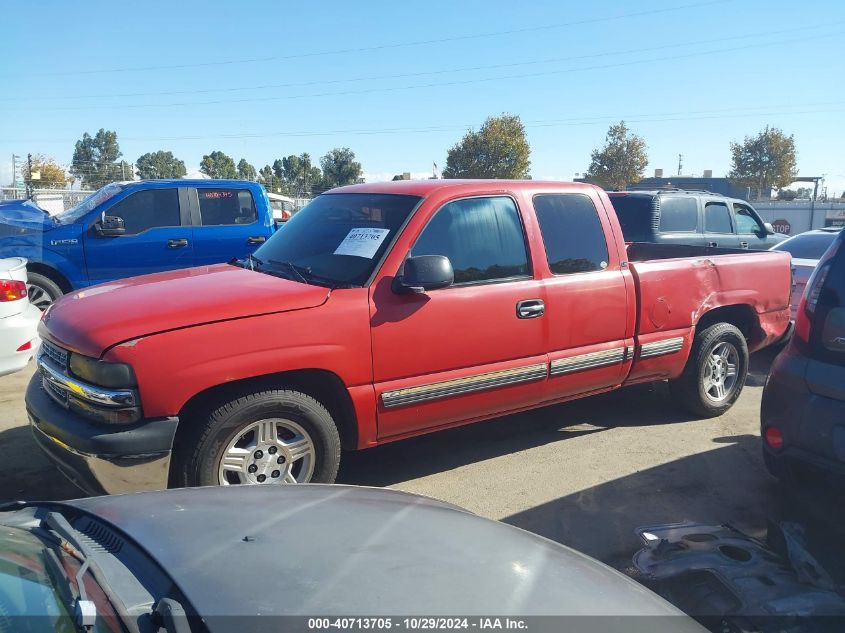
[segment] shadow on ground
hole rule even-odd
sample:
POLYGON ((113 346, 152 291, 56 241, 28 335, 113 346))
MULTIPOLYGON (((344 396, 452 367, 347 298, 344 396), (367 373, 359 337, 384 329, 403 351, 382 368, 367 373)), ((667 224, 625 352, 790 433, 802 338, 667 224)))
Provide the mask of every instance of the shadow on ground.
POLYGON ((28 425, 15 427, 0 432, 0 462, 3 472, 0 481, 0 501, 17 500, 58 500, 82 497, 86 495, 67 480, 52 464, 37 446, 32 436, 32 432, 28 425))

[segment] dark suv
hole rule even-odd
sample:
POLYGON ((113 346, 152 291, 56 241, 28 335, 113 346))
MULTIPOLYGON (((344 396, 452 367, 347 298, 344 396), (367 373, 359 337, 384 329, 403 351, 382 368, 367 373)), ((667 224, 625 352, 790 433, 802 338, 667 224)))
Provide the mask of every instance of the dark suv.
POLYGON ((763 393, 761 412, 761 432, 766 466, 772 474, 781 479, 791 481, 796 475, 821 472, 838 484, 845 482, 845 368, 845 248, 843 244, 845 233, 840 232, 822 258, 808 282, 797 311, 793 338, 774 362, 763 393))
POLYGON ((787 238, 775 233, 771 226, 764 222, 748 202, 702 191, 671 190, 608 192, 620 222, 626 242, 665 243, 725 248, 766 250, 787 238))

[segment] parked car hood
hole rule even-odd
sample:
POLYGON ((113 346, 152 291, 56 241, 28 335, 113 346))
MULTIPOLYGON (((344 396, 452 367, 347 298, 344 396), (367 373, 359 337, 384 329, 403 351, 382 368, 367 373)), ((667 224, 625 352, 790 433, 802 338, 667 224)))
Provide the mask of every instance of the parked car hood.
POLYGON ((87 288, 65 296, 55 303, 44 316, 40 330, 42 335, 69 349, 97 357, 111 346, 155 333, 220 321, 315 307, 324 304, 331 291, 324 287, 304 284, 226 264, 219 264, 123 279, 87 288))
POLYGON ((97 516, 130 538, 160 564, 212 631, 263 630, 261 620, 214 616, 335 615, 535 615, 678 616, 647 619, 642 629, 622 617, 605 619, 603 630, 700 632, 704 630, 645 587, 583 554, 509 525, 479 517, 443 502, 392 490, 348 486, 299 484, 287 486, 250 486, 197 488, 91 498, 63 503, 97 516))
POLYGON ((43 231, 49 230, 57 226, 57 221, 50 215, 34 203, 28 200, 13 200, 0 202, 0 224, 18 228, 43 231))

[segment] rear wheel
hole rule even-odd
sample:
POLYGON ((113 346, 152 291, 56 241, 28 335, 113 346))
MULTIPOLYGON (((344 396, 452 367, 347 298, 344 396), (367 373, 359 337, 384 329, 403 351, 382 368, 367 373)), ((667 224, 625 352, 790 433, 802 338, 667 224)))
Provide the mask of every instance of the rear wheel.
POLYGON ((727 323, 717 323, 706 328, 696 334, 687 364, 681 376, 676 380, 669 382, 672 394, 680 405, 695 415, 706 418, 719 416, 731 408, 740 395, 745 383, 748 367, 748 350, 744 335, 734 326, 727 323))
POLYGON ((177 452, 174 472, 177 485, 188 486, 300 483, 332 483, 336 476, 340 459, 340 441, 337 427, 327 409, 314 398, 300 392, 285 390, 272 390, 247 394, 207 411, 201 418, 181 420, 180 424, 194 425, 177 452))
POLYGON ((50 278, 38 273, 27 272, 27 292, 30 303, 34 305, 43 311, 64 294, 59 286, 50 278))

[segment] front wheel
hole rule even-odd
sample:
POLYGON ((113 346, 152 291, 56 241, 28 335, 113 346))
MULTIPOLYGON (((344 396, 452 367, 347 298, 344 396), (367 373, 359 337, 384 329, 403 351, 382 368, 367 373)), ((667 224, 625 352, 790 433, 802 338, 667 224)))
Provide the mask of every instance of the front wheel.
POLYGON ((180 420, 180 424, 195 425, 184 438, 176 454, 174 475, 177 485, 186 486, 302 483, 331 483, 335 480, 340 460, 340 440, 336 424, 324 406, 312 397, 300 392, 285 390, 271 390, 247 394, 218 406, 195 419, 180 420))
POLYGON ((27 292, 30 303, 43 311, 64 294, 61 289, 56 283, 46 276, 32 272, 27 272, 27 292))
POLYGON ((749 356, 746 341, 739 329, 729 323, 717 323, 706 328, 696 334, 687 364, 681 376, 670 383, 670 389, 677 402, 684 408, 697 416, 707 418, 719 416, 731 408, 740 395, 746 380, 749 356))

